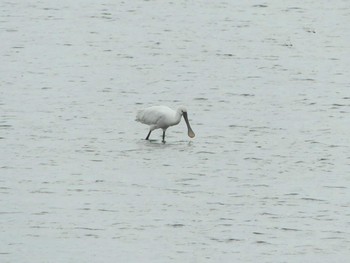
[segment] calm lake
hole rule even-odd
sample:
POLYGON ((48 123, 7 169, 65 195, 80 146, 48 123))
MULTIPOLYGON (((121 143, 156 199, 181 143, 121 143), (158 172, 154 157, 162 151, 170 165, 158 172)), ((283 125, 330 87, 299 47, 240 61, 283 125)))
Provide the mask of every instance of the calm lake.
POLYGON ((1 39, 0 60, 0 262, 309 262, 348 262, 350 255, 350 121, 350 84, 349 79, 350 1, 194 1, 143 1, 81 0, 73 1, 15 0, 0 2, 1 39), (153 105, 166 105, 174 109, 185 104, 196 138, 189 139, 184 121, 168 129, 165 145, 161 142, 162 130, 152 132, 152 141, 144 141, 149 127, 134 121, 137 111, 153 105))

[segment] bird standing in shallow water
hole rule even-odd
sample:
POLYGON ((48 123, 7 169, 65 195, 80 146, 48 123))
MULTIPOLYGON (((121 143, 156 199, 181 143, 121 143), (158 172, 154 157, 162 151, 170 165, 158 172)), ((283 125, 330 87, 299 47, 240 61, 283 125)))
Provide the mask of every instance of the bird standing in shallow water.
POLYGON ((188 120, 187 111, 185 107, 181 106, 176 111, 166 106, 154 106, 138 111, 136 118, 136 121, 146 124, 150 126, 150 130, 146 138, 147 141, 150 135, 153 130, 158 129, 163 129, 163 138, 162 142, 165 143, 165 132, 168 127, 176 125, 180 122, 182 116, 184 117, 188 130, 188 136, 191 138, 195 137, 195 134, 191 128, 188 120))

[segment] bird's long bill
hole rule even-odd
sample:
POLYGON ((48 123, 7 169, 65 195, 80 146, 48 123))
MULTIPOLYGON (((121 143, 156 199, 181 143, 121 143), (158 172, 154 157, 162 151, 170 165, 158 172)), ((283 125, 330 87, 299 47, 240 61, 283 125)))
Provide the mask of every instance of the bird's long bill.
POLYGON ((188 120, 187 112, 184 112, 183 115, 184 118, 188 129, 188 136, 191 138, 195 137, 195 134, 191 128, 190 124, 188 120))

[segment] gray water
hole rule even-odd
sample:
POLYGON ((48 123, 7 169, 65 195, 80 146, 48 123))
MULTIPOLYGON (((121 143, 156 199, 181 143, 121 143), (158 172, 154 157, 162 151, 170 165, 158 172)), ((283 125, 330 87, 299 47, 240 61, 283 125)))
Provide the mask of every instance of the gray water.
POLYGON ((1 2, 0 99, 0 262, 347 262, 350 255, 350 142, 349 131, 350 85, 349 81, 350 1, 171 1, 69 1, 18 0, 1 2), (161 130, 153 131, 151 142, 145 140, 149 127, 133 121, 138 110, 153 105, 186 106, 196 138, 187 138, 185 123, 169 128, 165 144, 161 143, 161 130))

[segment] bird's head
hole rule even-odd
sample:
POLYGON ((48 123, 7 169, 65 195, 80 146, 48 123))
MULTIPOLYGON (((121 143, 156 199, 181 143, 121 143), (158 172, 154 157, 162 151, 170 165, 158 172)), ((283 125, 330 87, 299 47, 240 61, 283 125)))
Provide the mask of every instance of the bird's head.
POLYGON ((180 106, 177 110, 178 114, 179 114, 184 117, 184 119, 186 123, 188 130, 188 136, 191 138, 195 137, 195 134, 191 128, 190 124, 188 119, 187 110, 184 106, 180 106))
POLYGON ((184 115, 182 114, 187 113, 187 109, 183 106, 180 106, 177 110, 179 114, 180 112, 180 115, 184 115))

